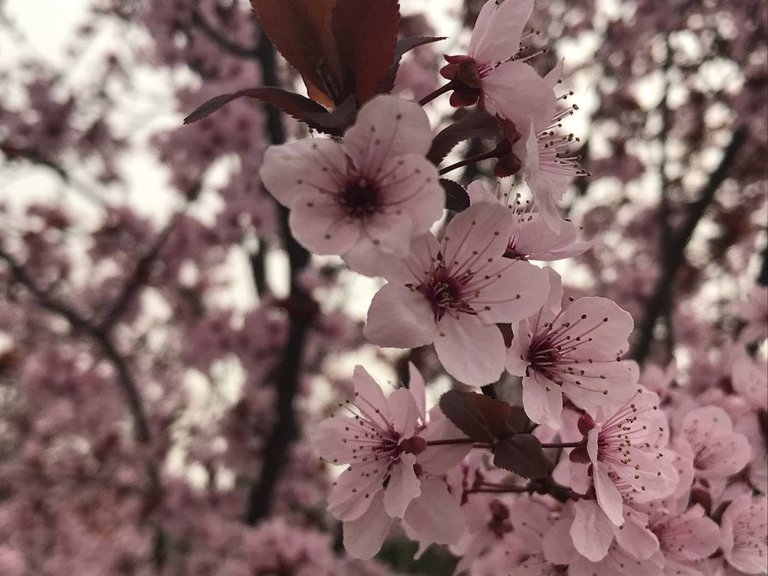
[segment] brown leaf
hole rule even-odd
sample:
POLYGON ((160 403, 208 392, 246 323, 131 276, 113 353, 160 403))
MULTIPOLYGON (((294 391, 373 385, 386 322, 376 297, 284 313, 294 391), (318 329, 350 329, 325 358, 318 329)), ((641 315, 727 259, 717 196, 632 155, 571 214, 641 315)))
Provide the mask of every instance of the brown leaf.
POLYGON ((442 411, 450 420, 470 438, 478 442, 492 442, 523 431, 529 422, 520 408, 511 406, 505 402, 481 394, 452 390, 442 395, 439 404, 442 411))
POLYGON ((393 89, 396 77, 402 57, 411 50, 420 46, 446 39, 446 37, 410 37, 398 40, 395 48, 393 60, 391 64, 386 78, 383 84, 379 87, 379 92, 384 93, 389 93, 393 89))
POLYGON ((298 71, 307 87, 309 97, 315 101, 330 107, 342 101, 340 86, 336 85, 341 73, 331 26, 332 11, 337 0, 251 0, 251 4, 262 29, 286 60, 298 71))
POLYGON ((394 57, 400 18, 398 0, 337 0, 332 15, 332 29, 342 74, 342 84, 346 87, 353 86, 359 107, 379 92, 387 76, 394 57))
POLYGON ((190 124, 198 121, 208 116, 230 102, 243 97, 250 97, 272 105, 295 118, 306 122, 317 129, 322 129, 314 126, 312 121, 308 121, 307 117, 319 114, 328 114, 324 107, 303 96, 274 87, 254 87, 256 88, 245 89, 234 93, 224 94, 214 97, 203 103, 184 119, 184 124, 190 124))
POLYGON ((475 111, 447 127, 437 134, 433 140, 432 145, 426 157, 434 164, 438 165, 450 152, 456 145, 465 140, 472 138, 486 138, 496 136, 501 132, 499 123, 495 117, 487 112, 475 111))
POLYGON ((470 206, 470 200, 465 188, 456 182, 442 177, 439 181, 445 192, 446 196, 446 209, 457 212, 461 212, 470 206))
POLYGON ((494 464, 499 467, 510 471, 520 476, 533 479, 545 478, 548 474, 549 464, 545 457, 540 443, 536 437, 530 434, 516 434, 498 442, 494 449, 494 464))

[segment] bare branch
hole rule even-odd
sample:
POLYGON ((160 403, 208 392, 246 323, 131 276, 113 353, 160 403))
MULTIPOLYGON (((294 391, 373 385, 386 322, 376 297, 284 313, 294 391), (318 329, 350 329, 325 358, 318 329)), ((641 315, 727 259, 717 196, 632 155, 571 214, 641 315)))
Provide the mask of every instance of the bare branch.
POLYGON ((724 150, 720 163, 710 175, 709 180, 700 193, 698 199, 689 205, 685 221, 677 234, 673 238, 669 245, 664 247, 665 255, 661 273, 657 281, 653 294, 646 303, 646 316, 641 326, 631 355, 637 362, 642 363, 648 355, 653 338, 653 332, 657 321, 671 295, 677 271, 684 260, 685 251, 698 225, 720 186, 726 178, 739 150, 746 140, 748 132, 746 126, 742 125, 735 130, 729 143, 724 150))

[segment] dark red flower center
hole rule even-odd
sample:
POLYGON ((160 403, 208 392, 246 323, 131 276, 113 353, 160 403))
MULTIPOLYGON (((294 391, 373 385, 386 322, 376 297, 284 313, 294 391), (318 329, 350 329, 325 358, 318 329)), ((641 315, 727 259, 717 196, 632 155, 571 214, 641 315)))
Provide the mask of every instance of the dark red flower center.
POLYGON ((340 197, 340 203, 342 207, 348 215, 354 218, 362 218, 371 216, 379 211, 381 207, 379 189, 363 181, 350 182, 340 197))

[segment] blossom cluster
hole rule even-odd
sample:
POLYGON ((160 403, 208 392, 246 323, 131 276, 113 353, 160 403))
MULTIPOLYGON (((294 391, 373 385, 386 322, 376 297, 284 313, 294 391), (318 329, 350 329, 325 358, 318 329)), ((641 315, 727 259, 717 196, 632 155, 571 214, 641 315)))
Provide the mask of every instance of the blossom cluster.
MULTIPOLYGON (((0 152, 5 183, 0 193, 0 575, 377 576, 412 574, 471 576, 597 575, 732 576, 767 573, 768 267, 764 250, 765 154, 764 30, 752 2, 596 3, 586 0, 466 0, 461 8, 467 35, 441 39, 426 17, 398 0, 178 0, 159 2, 94 1, 74 44, 55 64, 29 52, 18 65, 0 62, 9 89, 0 98, 0 152), (158 157, 169 177, 149 190, 157 203, 134 199, 133 153, 158 157), (566 87, 589 83, 601 104, 581 110, 591 126, 584 149, 566 127, 578 109, 566 87), (38 184, 17 169, 47 173, 61 189, 55 200, 17 194, 38 184), (204 101, 182 124, 158 109, 161 84, 184 113, 204 101), (542 34, 562 41, 564 62, 540 47, 542 34), (116 50, 100 40, 103 30, 124 40, 116 50), (153 92, 145 95, 147 65, 153 67, 153 92), (152 126, 139 121, 145 96, 152 126), (377 286, 370 299, 356 292, 359 286, 377 286)), ((25 43, 13 29, 14 2, 0 2, 0 43, 25 43)))
POLYGON ((533 0, 489 1, 481 7, 466 54, 448 56, 440 73, 449 82, 416 104, 391 95, 377 95, 362 103, 353 123, 333 140, 315 136, 268 149, 260 174, 268 191, 289 210, 292 235, 313 254, 341 256, 350 270, 386 281, 370 303, 364 335, 379 347, 406 349, 432 345, 444 371, 465 389, 518 384, 522 389, 521 408, 471 392, 442 397, 439 405, 427 411, 422 377, 412 364, 408 383, 387 396, 361 365, 354 370, 354 396, 311 434, 317 452, 328 463, 346 466, 331 490, 328 511, 344 524, 344 543, 350 555, 368 559, 377 553, 396 522, 423 549, 432 544, 448 545, 461 559, 458 568, 474 574, 714 574, 719 568, 753 574, 764 572, 766 557, 765 457, 733 423, 734 405, 746 407, 755 399, 749 419, 758 420, 767 394, 764 361, 751 359, 744 348, 733 366, 733 394, 695 399, 640 372, 637 362, 624 358, 634 326, 632 316, 607 297, 565 298, 562 278, 554 269, 533 263, 564 259, 591 249, 558 208, 573 177, 586 174, 569 150, 574 136, 559 134, 562 119, 574 111, 557 92, 563 64, 540 76, 522 44, 533 0), (497 158, 495 192, 477 179, 465 190, 466 204, 456 209, 445 196, 457 193, 440 177, 451 171, 433 152, 445 130, 434 137, 424 105, 449 90, 452 107, 475 106, 497 128, 497 148, 478 159, 497 158), (526 182, 532 202, 504 191, 509 176, 526 182))

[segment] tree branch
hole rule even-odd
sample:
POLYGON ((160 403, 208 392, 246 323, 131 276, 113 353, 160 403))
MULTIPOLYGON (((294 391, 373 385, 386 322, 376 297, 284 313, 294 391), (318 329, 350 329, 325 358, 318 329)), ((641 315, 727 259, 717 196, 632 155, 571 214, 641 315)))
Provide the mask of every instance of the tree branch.
POLYGON ((248 47, 242 46, 227 37, 206 20, 199 10, 194 10, 191 15, 191 21, 204 35, 225 51, 234 56, 246 59, 255 59, 258 55, 258 48, 248 47))
MULTIPOLYGON (((268 438, 262 457, 260 478, 250 489, 245 517, 247 523, 253 525, 269 514, 276 485, 288 459, 288 450, 299 433, 294 406, 294 400, 299 387, 306 336, 317 308, 311 297, 301 289, 297 277, 310 261, 310 254, 294 240, 290 232, 288 221, 288 210, 281 206, 279 210, 282 235, 289 260, 291 281, 290 293, 286 306, 289 316, 289 328, 288 337, 281 362, 277 368, 274 383, 277 388, 277 420, 268 438)), ((262 67, 263 80, 266 85, 278 85, 276 51, 263 33, 258 48, 258 57, 262 67)), ((271 144, 280 144, 286 141, 286 132, 281 113, 276 109, 265 105, 267 134, 271 144)))
POLYGON ((137 262, 133 272, 110 308, 99 322, 97 328, 100 332, 108 333, 123 315, 139 290, 146 281, 151 268, 171 234, 178 220, 179 214, 175 214, 165 227, 158 235, 153 245, 137 262))
POLYGON ((748 132, 746 126, 740 125, 734 132, 730 141, 724 150, 720 163, 710 175, 709 180, 700 193, 698 199, 689 205, 685 221, 677 234, 673 238, 669 246, 663 247, 667 257, 663 260, 662 270, 655 287, 653 294, 646 303, 646 314, 631 355, 638 363, 642 363, 648 355, 653 338, 653 332, 657 321, 671 295, 677 270, 684 260, 685 250, 689 243, 697 226, 714 198, 716 192, 726 178, 739 150, 746 140, 748 132))

